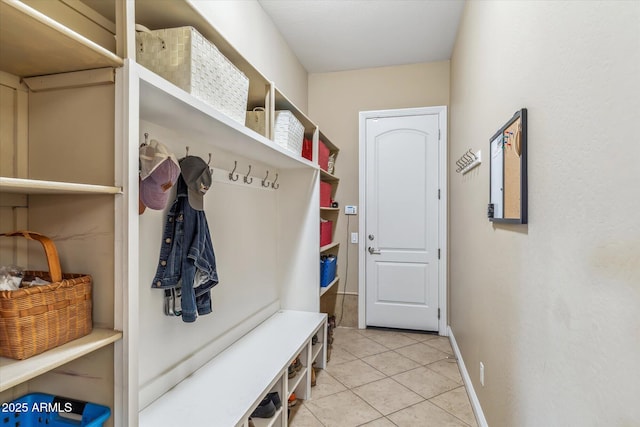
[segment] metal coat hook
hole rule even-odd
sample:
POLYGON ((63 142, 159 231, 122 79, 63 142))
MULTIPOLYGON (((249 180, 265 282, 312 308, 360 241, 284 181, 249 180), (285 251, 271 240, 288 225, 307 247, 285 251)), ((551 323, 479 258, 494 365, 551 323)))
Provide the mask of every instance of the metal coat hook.
POLYGON ((278 175, 276 172, 276 177, 274 181, 271 183, 271 187, 274 189, 278 189, 279 188, 279 184, 276 185, 276 183, 278 179, 278 175))
POLYGON ((252 176, 251 178, 250 175, 251 169, 251 165, 249 165, 249 170, 247 174, 243 177, 244 183, 249 184, 251 184, 253 180, 252 176))
POLYGON ((267 181, 269 173, 268 169, 265 177, 262 181, 262 187, 268 188, 269 186, 270 188, 270 183, 268 182, 267 181))
POLYGON ((461 156, 455 162, 457 166, 456 172, 465 174, 466 173, 481 163, 480 152, 479 150, 477 154, 473 152, 471 148, 470 148, 461 156))
POLYGON ((144 143, 141 145, 145 146, 149 144, 148 143, 149 133, 144 133, 144 143))
POLYGON ((188 157, 189 155, 189 146, 186 146, 186 156, 184 157, 188 157))
POLYGON ((474 159, 470 154, 470 150, 467 150, 464 154, 463 156, 464 160, 468 162, 472 162, 474 159))
POLYGON ((209 157, 207 164, 208 165, 210 165, 212 158, 212 154, 210 153, 208 153, 208 157, 209 157))
POLYGON ((237 165, 237 161, 234 161, 234 166, 233 170, 229 173, 229 180, 233 181, 237 181, 239 179, 239 175, 237 174, 236 173, 234 178, 234 172, 236 171, 237 165))

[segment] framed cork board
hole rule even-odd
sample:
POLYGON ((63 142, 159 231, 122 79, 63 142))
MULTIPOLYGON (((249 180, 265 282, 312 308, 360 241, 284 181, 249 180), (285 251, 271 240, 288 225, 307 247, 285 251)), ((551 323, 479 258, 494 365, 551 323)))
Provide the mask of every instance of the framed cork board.
POLYGON ((490 221, 508 223, 527 224, 527 110, 523 108, 517 111, 490 139, 490 200, 488 208, 488 216, 490 221))

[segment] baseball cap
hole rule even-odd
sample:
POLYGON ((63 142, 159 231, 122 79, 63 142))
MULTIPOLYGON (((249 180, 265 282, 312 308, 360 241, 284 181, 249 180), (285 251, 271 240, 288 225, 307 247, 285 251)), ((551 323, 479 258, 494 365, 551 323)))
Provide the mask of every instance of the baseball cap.
POLYGON ((180 166, 175 156, 162 144, 154 139, 148 144, 142 145, 139 150, 140 164, 140 200, 144 206, 156 210, 160 210, 165 209, 169 195, 169 190, 175 183, 180 173, 180 166))
POLYGON ((204 211, 203 204, 203 199, 205 194, 211 185, 212 181, 212 172, 207 163, 202 158, 195 156, 187 156, 179 160, 182 176, 188 188, 188 198, 190 206, 196 210, 204 211))

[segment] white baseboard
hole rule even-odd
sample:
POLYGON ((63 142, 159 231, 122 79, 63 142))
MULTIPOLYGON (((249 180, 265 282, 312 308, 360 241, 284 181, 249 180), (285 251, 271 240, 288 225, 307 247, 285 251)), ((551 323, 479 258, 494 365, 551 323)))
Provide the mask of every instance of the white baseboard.
POLYGON ((479 427, 489 427, 480 404, 464 362, 460 351, 450 326, 448 326, 448 333, 452 348, 456 356, 466 390, 479 427))

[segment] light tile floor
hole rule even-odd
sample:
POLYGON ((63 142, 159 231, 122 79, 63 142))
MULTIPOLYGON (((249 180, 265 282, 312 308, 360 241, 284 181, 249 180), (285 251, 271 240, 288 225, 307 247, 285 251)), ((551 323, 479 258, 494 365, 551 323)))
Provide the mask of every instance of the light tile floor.
POLYGON ((294 427, 353 427, 358 426, 381 427, 393 426, 408 427, 478 427, 448 338, 435 335, 375 329, 365 329, 337 328, 334 333, 334 343, 327 369, 318 371, 316 386, 312 388, 312 397, 292 408, 289 426, 294 427))

